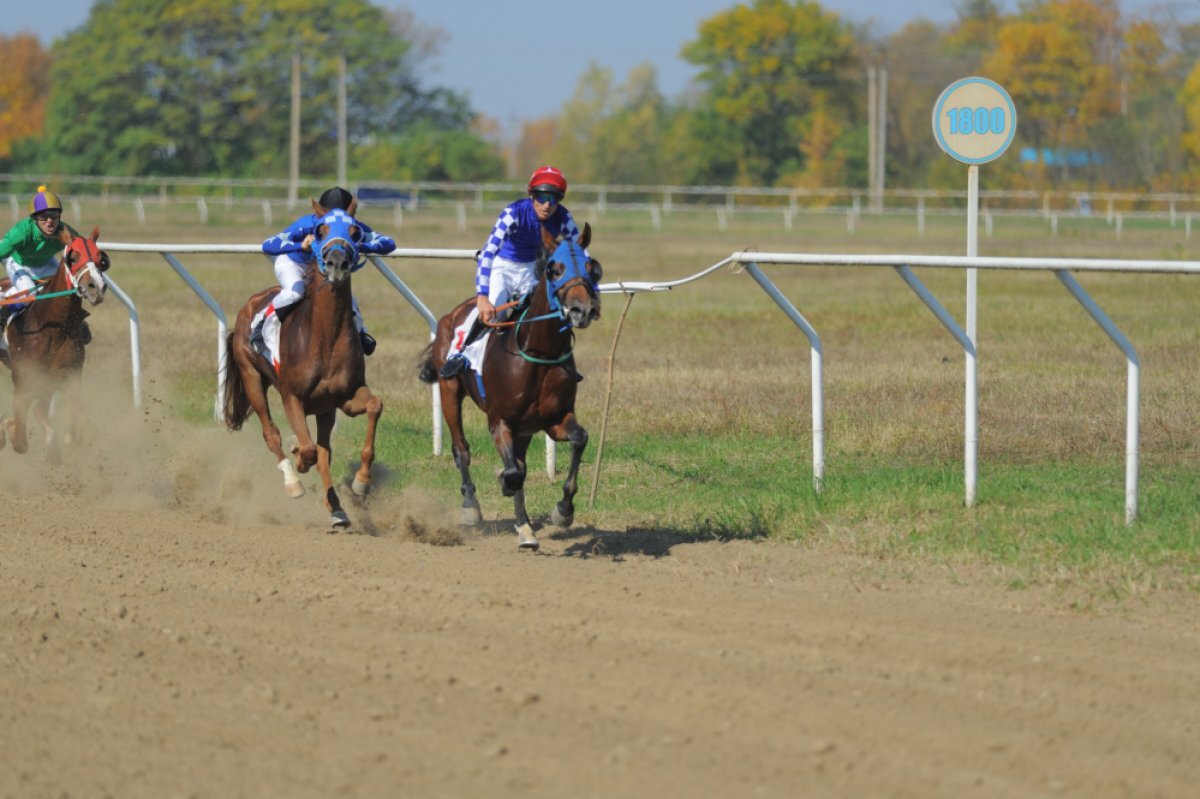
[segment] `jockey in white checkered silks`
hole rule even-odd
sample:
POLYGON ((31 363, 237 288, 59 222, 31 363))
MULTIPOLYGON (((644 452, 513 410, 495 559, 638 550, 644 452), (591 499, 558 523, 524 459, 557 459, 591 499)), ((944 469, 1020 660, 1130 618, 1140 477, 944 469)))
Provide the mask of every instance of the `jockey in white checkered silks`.
MULTIPOLYGON (((284 231, 266 240, 261 247, 265 255, 274 256, 274 269, 281 288, 273 301, 251 320, 251 343, 258 350, 268 347, 270 353, 278 352, 280 326, 282 319, 303 296, 305 288, 304 276, 307 268, 316 262, 311 247, 320 218, 314 214, 306 214, 298 219, 284 231)), ((394 239, 375 232, 360 220, 354 219, 362 231, 362 240, 356 244, 362 253, 384 254, 395 249, 394 239)), ((321 194, 318 204, 327 211, 342 210, 352 217, 357 209, 357 202, 350 192, 340 187, 334 187, 321 194)), ((360 337, 364 354, 372 355, 377 343, 368 333, 356 300, 352 299, 355 325, 360 337)))
POLYGON ((567 191, 567 182, 561 171, 550 165, 535 170, 527 186, 529 196, 514 202, 502 210, 485 246, 478 256, 476 278, 476 307, 454 331, 447 359, 439 373, 442 378, 450 378, 458 374, 469 362, 462 352, 475 338, 473 329, 478 321, 489 324, 497 315, 496 307, 512 300, 518 300, 530 291, 537 282, 535 266, 543 245, 541 226, 545 227, 553 237, 579 242, 580 232, 567 208, 560 203, 567 191))

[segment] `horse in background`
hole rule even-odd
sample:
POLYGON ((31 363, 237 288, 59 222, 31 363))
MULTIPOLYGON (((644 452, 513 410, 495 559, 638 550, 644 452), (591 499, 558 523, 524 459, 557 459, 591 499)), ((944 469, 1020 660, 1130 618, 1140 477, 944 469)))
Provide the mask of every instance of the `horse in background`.
POLYGON ((250 323, 256 312, 270 302, 278 288, 257 292, 242 308, 228 337, 225 370, 224 414, 227 428, 239 431, 252 410, 262 423, 264 440, 283 474, 285 492, 295 499, 305 494, 299 476, 316 464, 324 486, 324 502, 335 528, 345 528, 352 523, 340 504, 331 476, 331 434, 338 409, 350 417, 367 413, 367 432, 361 452, 361 465, 353 478, 352 491, 362 497, 371 489, 375 434, 384 403, 367 388, 363 348, 353 321, 350 274, 362 266, 357 245, 363 233, 350 213, 326 209, 313 201, 314 213, 321 219, 312 247, 318 256, 316 270, 310 270, 305 296, 281 323, 278 368, 256 352, 250 342, 250 323), (271 416, 266 393, 271 386, 279 392, 288 422, 296 438, 294 465, 284 454, 280 433, 271 416), (316 441, 311 437, 306 416, 316 416, 316 441))
POLYGON ((9 348, 9 367, 13 379, 12 418, 4 419, 0 429, 0 449, 8 439, 16 453, 24 453, 28 449, 26 413, 31 411, 45 429, 52 460, 57 460, 59 444, 70 446, 78 439, 82 406, 82 372, 91 335, 85 321, 89 314, 83 307, 83 300, 94 307, 103 301, 108 286, 103 275, 110 265, 109 256, 98 247, 99 228, 94 228, 90 237, 76 236, 66 225, 61 225, 58 235, 65 247, 58 269, 50 279, 29 295, 17 295, 4 299, 5 303, 29 302, 30 306, 12 318, 7 325, 9 348), (61 438, 57 435, 49 417, 50 399, 58 392, 62 392, 64 428, 61 438))
POLYGON ((536 551, 540 546, 527 516, 523 488, 526 476, 526 451, 533 435, 543 431, 555 441, 571 443, 571 459, 561 498, 550 517, 556 526, 569 527, 573 522, 578 470, 589 434, 578 422, 574 411, 578 379, 573 356, 574 328, 583 329, 600 316, 600 299, 597 287, 602 274, 600 263, 584 252, 591 238, 590 225, 585 225, 580 242, 556 242, 543 227, 543 250, 537 265, 538 281, 523 308, 512 311, 516 319, 491 331, 480 374, 468 369, 449 379, 438 377, 455 330, 475 303, 467 299, 439 320, 435 339, 418 358, 418 375, 423 382, 439 385, 443 416, 451 432, 454 459, 461 473, 463 524, 474 525, 481 521, 480 508, 470 473, 471 451, 463 432, 462 403, 468 394, 487 417, 489 431, 504 466, 498 477, 503 495, 513 497, 519 547, 536 551))

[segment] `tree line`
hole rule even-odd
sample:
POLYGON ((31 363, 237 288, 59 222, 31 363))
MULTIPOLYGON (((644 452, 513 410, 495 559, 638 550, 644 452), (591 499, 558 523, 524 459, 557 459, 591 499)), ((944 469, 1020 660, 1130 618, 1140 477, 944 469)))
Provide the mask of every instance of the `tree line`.
POLYGON ((554 116, 525 122, 515 142, 501 139, 498 124, 477 114, 459 93, 425 85, 419 76, 444 35, 405 12, 387 12, 364 0, 99 0, 85 23, 54 42, 47 53, 29 35, 0 39, 0 169, 13 173, 277 178, 286 174, 292 53, 302 55, 303 174, 334 174, 338 61, 346 58, 351 179, 480 181, 520 176, 540 162, 561 163, 575 181, 636 184, 789 186, 867 186, 868 174, 867 70, 872 66, 888 74, 886 180, 888 187, 960 187, 962 169, 934 145, 930 113, 940 90, 961 77, 982 74, 1007 88, 1019 112, 1014 148, 982 173, 989 188, 1191 191, 1200 188, 1200 22, 1174 17, 1169 10, 1124 17, 1114 0, 1021 0, 1015 12, 1003 13, 994 0, 960 0, 955 21, 942 26, 920 19, 884 37, 809 0, 748 0, 704 19, 679 55, 700 72, 693 85, 678 98, 663 95, 651 64, 636 66, 619 84, 610 68, 594 63, 579 78, 574 93, 554 116))

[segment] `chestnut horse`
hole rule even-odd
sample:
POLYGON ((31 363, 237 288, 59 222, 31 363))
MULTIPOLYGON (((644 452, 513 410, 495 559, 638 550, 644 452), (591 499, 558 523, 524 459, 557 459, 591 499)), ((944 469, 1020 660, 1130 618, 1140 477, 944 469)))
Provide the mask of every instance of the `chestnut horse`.
POLYGON ((491 332, 480 375, 466 369, 450 380, 437 375, 445 360, 454 330, 473 306, 474 300, 465 301, 439 320, 435 339, 422 353, 418 362, 420 380, 439 384, 443 415, 451 433, 454 458, 460 471, 464 524, 477 524, 482 518, 470 472, 470 448, 463 433, 462 402, 468 394, 487 417, 489 430, 504 467, 498 476, 503 495, 513 497, 519 547, 536 551, 539 544, 527 517, 523 487, 526 476, 526 451, 533 435, 542 430, 557 442, 570 441, 571 459, 562 494, 550 520, 562 528, 573 524, 578 469, 589 435, 577 421, 574 410, 578 377, 573 360, 573 328, 585 328, 600 315, 600 299, 597 288, 602 266, 585 253, 592 232, 587 224, 579 242, 555 242, 543 228, 543 251, 538 261, 538 280, 525 307, 514 311, 517 320, 491 332))
POLYGON ((91 336, 84 322, 88 315, 81 302, 86 299, 91 306, 103 301, 107 287, 103 274, 110 266, 109 256, 97 247, 99 228, 95 228, 89 238, 75 235, 66 225, 61 225, 58 236, 66 246, 57 271, 31 295, 6 298, 5 303, 30 302, 30 307, 13 317, 7 327, 13 388, 13 416, 0 426, 0 448, 10 438, 14 452, 23 453, 28 449, 26 414, 30 409, 44 425, 52 459, 57 457, 59 440, 49 421, 49 402, 56 392, 63 392, 65 429, 60 443, 69 446, 78 438, 79 421, 82 411, 82 372, 85 360, 85 347, 91 336))
POLYGON ((331 479, 331 434, 338 409, 350 417, 367 414, 368 424, 359 467, 351 484, 355 495, 365 496, 370 489, 376 427, 384 405, 366 386, 364 353, 353 321, 350 274, 361 266, 357 245, 362 231, 353 218, 354 203, 347 212, 325 209, 313 201, 313 210, 320 219, 312 247, 317 256, 317 270, 311 270, 305 296, 281 323, 278 369, 250 345, 250 322, 256 312, 270 302, 278 288, 258 292, 242 307, 227 341, 224 402, 225 423, 230 430, 239 430, 253 409, 261 421, 264 440, 284 475, 284 491, 294 499, 305 492, 298 475, 317 465, 324 487, 324 501, 334 527, 349 527, 350 519, 342 508, 331 479), (266 392, 271 385, 279 392, 288 422, 297 439, 294 464, 284 455, 279 429, 272 420, 266 392), (315 415, 317 435, 315 444, 307 426, 307 415, 315 415))

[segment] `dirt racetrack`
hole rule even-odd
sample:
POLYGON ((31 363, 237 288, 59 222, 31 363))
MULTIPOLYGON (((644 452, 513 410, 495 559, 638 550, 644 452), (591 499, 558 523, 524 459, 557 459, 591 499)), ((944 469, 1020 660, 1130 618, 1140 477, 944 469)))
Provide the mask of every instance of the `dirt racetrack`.
POLYGON ((0 543, 0 793, 6 797, 469 796, 506 797, 1194 797, 1200 780, 1200 616, 1195 595, 1162 593, 1077 606, 1077 598, 1042 587, 1008 590, 991 568, 865 559, 842 551, 766 542, 690 543, 661 530, 593 530, 582 507, 577 530, 545 539, 541 554, 519 553, 507 529, 460 536, 439 526, 436 503, 385 485, 369 509, 351 510, 373 534, 329 534, 310 524, 315 497, 285 501, 256 433, 157 431, 156 444, 86 450, 44 480, 44 455, 0 453, 0 476, 9 488, 0 543))

